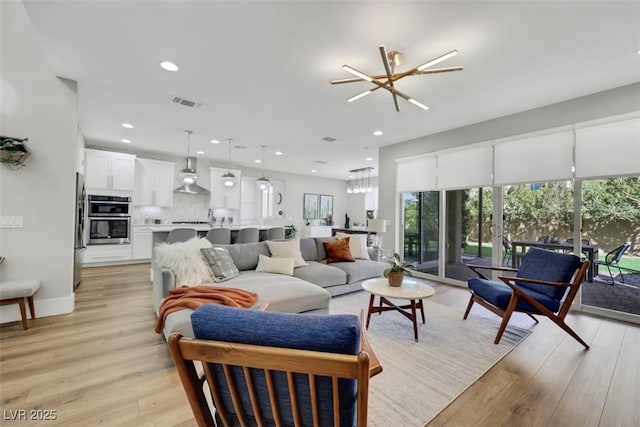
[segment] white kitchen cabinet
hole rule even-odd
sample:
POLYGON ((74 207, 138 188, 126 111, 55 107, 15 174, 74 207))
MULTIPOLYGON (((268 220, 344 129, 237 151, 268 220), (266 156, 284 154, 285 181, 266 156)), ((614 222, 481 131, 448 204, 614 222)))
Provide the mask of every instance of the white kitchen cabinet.
POLYGON ((171 207, 173 203, 174 171, 174 163, 170 162, 138 158, 136 159, 135 182, 135 189, 133 201, 135 206, 148 206, 171 207))
POLYGON ((241 180, 242 185, 241 190, 241 196, 240 219, 243 220, 256 220, 258 215, 256 206, 258 205, 256 198, 260 192, 258 191, 255 183, 257 179, 248 177, 242 177, 241 180))
POLYGON ((374 187, 372 192, 369 192, 364 194, 364 198, 365 210, 378 210, 378 188, 374 187))
POLYGON ((85 186, 89 191, 94 190, 134 191, 135 185, 135 155, 97 150, 85 150, 86 161, 85 164, 85 186))
POLYGON ((132 259, 136 260, 145 259, 151 259, 152 255, 152 229, 148 227, 134 227, 132 245, 132 259))
POLYGON ((123 244, 121 245, 88 245, 83 257, 83 264, 111 264, 124 263, 128 261, 130 262, 132 258, 132 244, 123 244))
POLYGON ((235 186, 231 187, 224 187, 222 177, 229 169, 210 167, 210 188, 211 192, 210 203, 211 208, 216 209, 240 209, 241 201, 241 195, 242 179, 240 170, 231 169, 237 180, 235 186))

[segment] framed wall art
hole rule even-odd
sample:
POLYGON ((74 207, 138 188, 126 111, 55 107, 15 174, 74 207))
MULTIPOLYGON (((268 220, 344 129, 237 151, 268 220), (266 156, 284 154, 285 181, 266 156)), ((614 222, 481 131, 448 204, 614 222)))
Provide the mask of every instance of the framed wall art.
POLYGON ((303 198, 303 219, 319 219, 319 195, 310 193, 304 193, 303 198))
POLYGON ((319 219, 332 219, 333 215, 333 195, 320 195, 320 212, 319 219))

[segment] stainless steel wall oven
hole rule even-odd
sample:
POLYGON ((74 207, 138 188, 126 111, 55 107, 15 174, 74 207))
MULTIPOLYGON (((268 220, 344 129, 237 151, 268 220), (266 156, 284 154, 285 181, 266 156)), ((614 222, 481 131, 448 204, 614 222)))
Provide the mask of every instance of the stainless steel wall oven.
POLYGON ((131 240, 131 217, 130 213, 131 203, 131 197, 115 196, 88 195, 88 234, 87 245, 114 244, 128 244, 131 240))

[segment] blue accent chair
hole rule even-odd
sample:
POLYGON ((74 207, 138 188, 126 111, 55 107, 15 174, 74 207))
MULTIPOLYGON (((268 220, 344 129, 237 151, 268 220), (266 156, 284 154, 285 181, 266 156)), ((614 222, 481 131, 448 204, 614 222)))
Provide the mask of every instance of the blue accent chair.
POLYGON ((513 312, 522 312, 527 314, 538 323, 534 315, 546 316, 588 349, 588 345, 566 324, 564 320, 584 278, 589 265, 589 260, 581 260, 577 255, 556 252, 532 247, 524 256, 519 269, 476 265, 467 265, 480 277, 468 279, 468 286, 471 292, 471 297, 463 318, 466 319, 474 303, 477 303, 499 316, 503 319, 494 342, 498 344, 513 312), (491 270, 511 272, 512 276, 499 276, 500 282, 489 280, 480 270, 491 270))
POLYGON ((368 383, 371 372, 368 348, 360 320, 355 315, 308 315, 272 312, 228 307, 223 305, 205 304, 194 311, 191 318, 195 339, 183 338, 178 332, 169 337, 169 347, 197 423, 201 426, 277 426, 367 426, 368 383), (215 416, 207 402, 203 389, 205 383, 211 393, 215 416), (202 362, 200 374, 193 361, 202 362))

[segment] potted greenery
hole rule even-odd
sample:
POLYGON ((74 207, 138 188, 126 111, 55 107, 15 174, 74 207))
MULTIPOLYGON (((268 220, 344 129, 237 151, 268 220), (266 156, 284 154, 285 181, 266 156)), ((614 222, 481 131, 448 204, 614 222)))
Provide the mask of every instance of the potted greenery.
POLYGON ((394 253, 394 258, 390 262, 391 266, 384 270, 383 276, 387 278, 390 286, 397 287, 401 286, 404 276, 405 271, 410 270, 415 270, 415 266, 413 264, 401 261, 400 255, 398 253, 394 253))
POLYGON ((285 226, 285 239, 291 239, 295 238, 297 230, 295 226, 295 225, 292 224, 290 225, 285 226))

